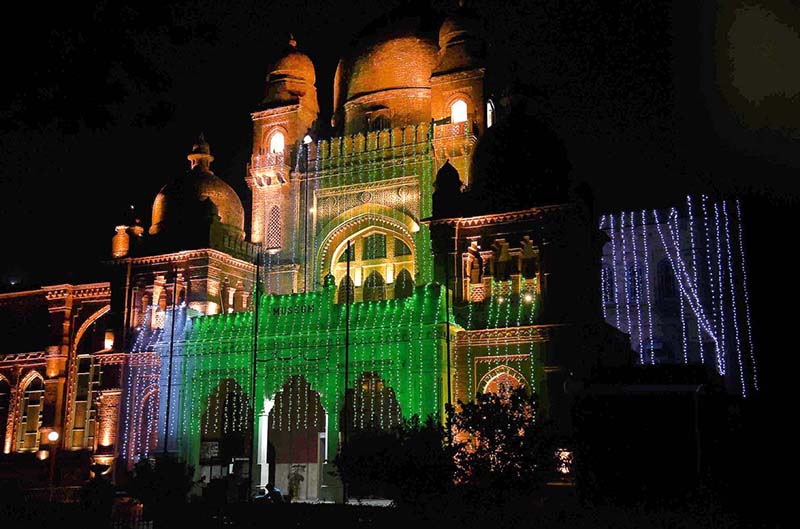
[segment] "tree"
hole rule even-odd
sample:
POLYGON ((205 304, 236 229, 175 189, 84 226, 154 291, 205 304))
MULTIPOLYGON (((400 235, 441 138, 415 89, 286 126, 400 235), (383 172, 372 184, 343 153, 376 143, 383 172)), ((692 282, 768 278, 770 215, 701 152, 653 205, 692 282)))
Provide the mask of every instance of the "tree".
POLYGON ((429 416, 423 424, 416 415, 389 430, 368 430, 353 434, 337 456, 335 462, 341 479, 347 484, 352 495, 359 497, 375 496, 393 500, 397 504, 419 504, 422 499, 428 501, 435 497, 447 493, 452 486, 453 466, 452 452, 448 448, 444 430, 435 417, 429 416))
POLYGON ((538 396, 534 393, 528 394, 524 387, 497 393, 478 394, 475 401, 467 403, 459 402, 460 411, 448 410, 453 433, 453 445, 455 465, 455 481, 461 485, 493 490, 499 493, 510 490, 522 491, 534 488, 553 478, 556 464, 555 454, 556 446, 551 424, 538 417, 538 396))
POLYGON ((139 461, 134 468, 134 474, 128 486, 129 492, 143 503, 145 518, 150 519, 166 520, 171 516, 181 512, 180 506, 186 503, 188 494, 193 484, 193 467, 186 464, 184 460, 168 454, 159 456, 153 459, 144 459, 139 461))

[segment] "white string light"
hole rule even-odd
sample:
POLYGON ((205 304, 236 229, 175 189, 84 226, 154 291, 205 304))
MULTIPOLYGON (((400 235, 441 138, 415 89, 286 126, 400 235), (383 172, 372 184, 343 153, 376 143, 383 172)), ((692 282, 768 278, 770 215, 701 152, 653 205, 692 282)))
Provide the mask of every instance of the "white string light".
POLYGON ((736 203, 737 213, 738 237, 740 257, 740 262, 742 271, 745 308, 747 323, 747 331, 750 354, 750 359, 752 370, 754 387, 757 392, 759 388, 758 377, 756 362, 754 352, 754 346, 752 334, 748 279, 747 270, 745 259, 742 223, 742 217, 740 201, 737 198, 736 203))

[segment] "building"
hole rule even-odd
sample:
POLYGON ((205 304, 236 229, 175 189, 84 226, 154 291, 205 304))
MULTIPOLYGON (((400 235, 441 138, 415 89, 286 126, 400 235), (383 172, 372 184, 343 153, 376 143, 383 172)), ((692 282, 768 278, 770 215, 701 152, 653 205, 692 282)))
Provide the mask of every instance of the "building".
POLYGON ((729 390, 744 396, 758 390, 758 370, 752 334, 750 298, 742 226, 742 212, 739 200, 713 200, 704 195, 694 199, 690 196, 683 207, 601 215, 600 228, 609 236, 603 250, 601 284, 603 312, 607 322, 630 336, 632 348, 636 351, 642 364, 692 364, 709 366, 724 379, 729 390))
POLYGON ((96 285, 68 285, 0 296, 0 302, 30 336, 0 356, 0 411, 5 459, 18 466, 53 454, 82 453, 120 479, 138 461, 162 452, 178 453, 209 478, 232 474, 244 479, 252 472, 255 486, 273 483, 300 499, 340 498, 340 486, 328 470, 341 441, 356 430, 387 427, 410 415, 443 417, 446 404, 522 385, 540 393, 546 413, 568 432, 573 391, 599 366, 621 366, 636 360, 625 331, 605 322, 600 285, 603 235, 585 193, 568 182, 569 164, 559 138, 516 97, 490 98, 479 21, 461 8, 444 16, 428 11, 394 11, 358 33, 336 70, 331 136, 322 137, 314 64, 292 38, 268 72, 263 102, 252 113, 254 146, 245 179, 251 191, 252 223, 246 231, 243 203, 230 186, 212 172, 212 147, 200 136, 188 155, 189 171, 166 183, 154 200, 149 228, 132 221, 115 227, 107 281, 96 285), (19 317, 23 305, 39 318, 19 317))

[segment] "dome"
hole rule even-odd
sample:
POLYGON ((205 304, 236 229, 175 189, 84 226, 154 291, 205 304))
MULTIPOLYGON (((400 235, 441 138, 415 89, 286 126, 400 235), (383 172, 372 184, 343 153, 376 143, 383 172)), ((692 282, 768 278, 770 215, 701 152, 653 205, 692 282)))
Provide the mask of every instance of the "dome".
POLYGON ((300 102, 306 104, 313 110, 318 110, 315 85, 316 77, 314 65, 309 57, 297 49, 297 43, 292 36, 287 46, 281 57, 273 65, 267 77, 266 95, 264 102, 267 106, 278 106, 300 102))
POLYGON ((334 88, 334 126, 340 124, 343 116, 346 124, 347 133, 362 131, 371 113, 378 112, 390 120, 392 127, 417 123, 430 120, 430 78, 437 61, 436 30, 439 26, 437 16, 425 8, 410 10, 406 7, 402 10, 397 10, 372 23, 358 34, 351 45, 349 51, 340 61, 335 75, 334 88))
POLYGON ((439 30, 438 41, 440 50, 438 61, 433 73, 440 74, 476 67, 482 63, 483 49, 481 37, 482 32, 481 23, 478 17, 467 8, 461 7, 446 17, 439 30))
POLYGON ((206 230, 215 217, 222 224, 226 226, 240 238, 244 238, 244 208, 236 192, 226 183, 212 172, 209 167, 212 158, 208 144, 201 137, 200 141, 195 144, 192 151, 187 157, 193 163, 190 171, 166 184, 157 195, 153 203, 152 214, 152 223, 148 233, 155 235, 167 232, 174 235, 202 230, 206 230))
POLYGON ((268 82, 289 78, 304 81, 314 86, 316 80, 314 64, 309 57, 297 49, 297 44, 294 38, 290 38, 289 44, 284 53, 273 65, 268 76, 268 82))
POLYGON ((543 118, 525 112, 524 108, 512 108, 503 113, 504 118, 485 132, 476 145, 471 170, 473 177, 470 193, 473 204, 486 210, 499 212, 525 209, 536 206, 564 203, 569 200, 569 174, 571 167, 564 144, 543 118))

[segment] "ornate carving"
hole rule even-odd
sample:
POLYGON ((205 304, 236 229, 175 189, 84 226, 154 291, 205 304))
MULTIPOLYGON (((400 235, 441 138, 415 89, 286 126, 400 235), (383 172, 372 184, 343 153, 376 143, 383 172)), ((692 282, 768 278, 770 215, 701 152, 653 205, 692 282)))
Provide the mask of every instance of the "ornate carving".
POLYGON ((522 327, 513 327, 481 330, 463 331, 458 334, 456 340, 457 345, 464 346, 468 344, 472 346, 481 345, 507 345, 521 343, 532 343, 549 341, 551 335, 550 328, 545 326, 526 326, 522 327))

